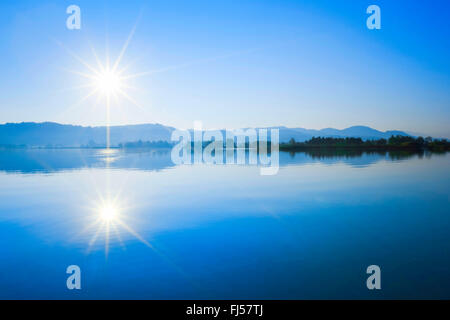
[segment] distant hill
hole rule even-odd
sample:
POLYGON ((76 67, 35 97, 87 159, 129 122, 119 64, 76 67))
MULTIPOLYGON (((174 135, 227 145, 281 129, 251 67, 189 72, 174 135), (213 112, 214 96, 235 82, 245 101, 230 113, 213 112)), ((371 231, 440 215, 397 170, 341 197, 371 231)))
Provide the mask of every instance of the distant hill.
POLYGON ((286 142, 293 138, 298 142, 303 142, 312 138, 313 137, 331 137, 336 138, 355 137, 359 137, 364 140, 368 140, 384 138, 387 139, 393 135, 410 136, 406 133, 401 131, 388 131, 384 132, 365 126, 353 126, 342 130, 331 128, 327 128, 319 130, 311 129, 295 128, 277 127, 280 131, 280 142, 286 142))
MULTIPOLYGON (((90 146, 88 147, 104 146, 106 139, 106 128, 102 126, 98 127, 87 127, 61 124, 50 122, 41 123, 26 122, 22 123, 8 123, 0 126, 0 145, 7 145, 16 146, 21 145, 51 147, 73 147, 90 146)), ((365 140, 373 139, 388 138, 392 135, 399 135, 408 136, 407 133, 400 131, 389 131, 383 132, 364 126, 354 126, 342 130, 329 128, 318 130, 298 128, 272 127, 280 129, 280 142, 287 142, 292 138, 299 142, 311 139, 313 136, 330 137, 359 137, 365 140)), ((111 145, 116 146, 122 143, 138 141, 170 141, 171 135, 175 128, 158 124, 142 124, 138 125, 111 126, 111 145)))
MULTIPOLYGON (((49 122, 44 123, 11 123, 0 125, 0 145, 17 145, 40 146, 62 146, 66 147, 95 146, 104 146, 106 139, 106 127, 88 127, 69 125, 65 125, 49 122)), ((111 145, 114 146, 120 143, 139 140, 146 141, 169 141, 174 128, 157 124, 143 124, 140 125, 111 126, 110 133, 111 145)))

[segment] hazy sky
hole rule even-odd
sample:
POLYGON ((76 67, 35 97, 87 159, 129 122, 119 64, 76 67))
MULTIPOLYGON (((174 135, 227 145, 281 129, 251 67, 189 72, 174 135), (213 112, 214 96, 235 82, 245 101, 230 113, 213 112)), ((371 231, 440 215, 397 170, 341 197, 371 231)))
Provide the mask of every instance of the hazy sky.
POLYGON ((0 122, 47 121, 87 125, 103 125, 105 121, 105 102, 96 95, 80 102, 89 92, 90 88, 76 88, 88 82, 85 78, 67 70, 93 74, 86 66, 69 54, 70 50, 92 66, 97 66, 92 47, 104 63, 108 50, 112 61, 116 59, 131 30, 138 20, 135 33, 121 62, 126 74, 151 72, 128 82, 133 88, 125 90, 139 107, 124 98, 112 103, 111 116, 113 124, 146 123, 160 123, 181 128, 192 127, 195 120, 200 120, 206 128, 229 128, 280 125, 320 129, 326 127, 344 128, 353 125, 366 125, 382 130, 397 129, 450 138, 450 1, 361 1, 357 0, 263 1, 188 1, 95 1, 91 0, 51 1, 1 1, 0 5, 0 122), (81 9, 81 30, 67 30, 66 25, 66 7, 76 3, 81 9), (369 30, 366 26, 366 7, 376 3, 381 9, 381 30, 369 30))

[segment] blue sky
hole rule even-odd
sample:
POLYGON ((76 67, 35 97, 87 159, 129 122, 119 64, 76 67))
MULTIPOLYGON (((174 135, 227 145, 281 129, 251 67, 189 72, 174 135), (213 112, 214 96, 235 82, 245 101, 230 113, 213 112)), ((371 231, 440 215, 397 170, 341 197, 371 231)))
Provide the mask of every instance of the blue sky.
POLYGON ((195 120, 200 120, 206 128, 229 128, 280 125, 318 129, 328 127, 343 128, 353 125, 366 125, 382 130, 396 129, 438 136, 450 137, 449 121, 450 117, 450 1, 361 1, 357 0, 335 1, 314 0, 306 1, 139 1, 81 1, 8 1, 1 1, 0 38, 0 122, 45 121, 87 125, 103 125, 105 121, 105 104, 95 96, 80 102, 89 92, 88 88, 74 88, 86 83, 86 79, 67 70, 89 73, 87 68, 67 52, 67 48, 92 65, 96 65, 92 47, 104 62, 108 51, 112 61, 117 57, 135 23, 136 31, 121 63, 128 74, 151 72, 145 76, 132 79, 127 93, 137 104, 125 99, 114 101, 110 111, 112 124, 149 123, 156 122, 181 128, 192 127, 195 120), (67 30, 66 25, 66 7, 76 3, 81 9, 82 30, 67 30), (366 29, 366 7, 376 3, 381 9, 381 30, 366 29))

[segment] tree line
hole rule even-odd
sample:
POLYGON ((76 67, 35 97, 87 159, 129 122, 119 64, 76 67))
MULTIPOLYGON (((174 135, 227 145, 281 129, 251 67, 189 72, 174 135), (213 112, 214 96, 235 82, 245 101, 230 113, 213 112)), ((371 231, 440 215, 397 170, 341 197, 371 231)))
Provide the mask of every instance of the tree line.
POLYGON ((446 139, 434 139, 430 137, 418 137, 395 135, 397 136, 392 136, 388 139, 380 138, 382 139, 364 140, 360 138, 348 137, 344 138, 322 137, 313 137, 309 140, 302 142, 296 142, 293 138, 287 143, 280 144, 280 150, 293 150, 298 149, 323 147, 326 148, 357 148, 380 149, 417 149, 435 151, 450 151, 450 142, 446 139))

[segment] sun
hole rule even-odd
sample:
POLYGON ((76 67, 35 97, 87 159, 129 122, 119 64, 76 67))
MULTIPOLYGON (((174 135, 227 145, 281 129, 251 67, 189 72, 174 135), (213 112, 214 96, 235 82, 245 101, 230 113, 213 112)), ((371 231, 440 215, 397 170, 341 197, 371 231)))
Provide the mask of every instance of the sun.
MULTIPOLYGON (((113 102, 120 107, 119 99, 124 98, 141 109, 144 108, 132 98, 128 93, 129 89, 137 89, 129 83, 131 79, 140 77, 148 73, 129 74, 128 70, 132 63, 130 63, 123 67, 121 67, 122 60, 134 34, 136 28, 136 24, 130 33, 119 54, 113 63, 110 58, 108 49, 104 58, 101 60, 95 49, 91 47, 96 64, 92 64, 83 59, 59 42, 57 43, 61 46, 75 59, 84 67, 84 71, 65 70, 69 72, 89 80, 73 88, 75 89, 83 89, 90 88, 88 94, 81 98, 76 104, 77 105, 85 101, 93 96, 97 96, 98 100, 101 98, 106 98, 106 107, 108 114, 113 102)), ((109 119, 107 119, 106 127, 109 127, 109 119)))
POLYGON ((105 221, 106 222, 110 222, 115 220, 119 218, 119 211, 118 207, 112 204, 106 204, 99 208, 99 213, 101 220, 105 221))
POLYGON ((98 73, 94 78, 94 85, 99 92, 107 96, 118 93, 122 90, 122 81, 119 75, 115 72, 111 70, 106 70, 98 73))

